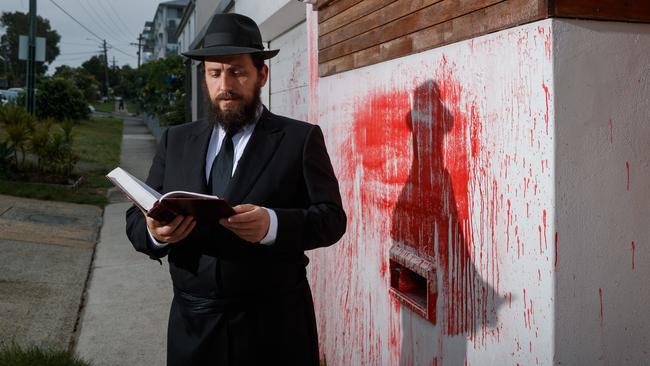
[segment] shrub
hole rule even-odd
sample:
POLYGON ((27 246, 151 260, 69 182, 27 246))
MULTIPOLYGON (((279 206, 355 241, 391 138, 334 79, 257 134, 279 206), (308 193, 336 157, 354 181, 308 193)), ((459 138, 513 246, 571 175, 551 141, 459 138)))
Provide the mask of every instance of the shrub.
MULTIPOLYGON (((0 111, 0 123, 2 123, 8 136, 8 140, 16 151, 20 151, 22 156, 21 161, 24 163, 26 152, 34 125, 34 118, 24 108, 17 106, 5 106, 0 111)), ((19 166, 18 154, 14 154, 16 166, 19 166)))
POLYGON ((8 175, 10 167, 14 158, 15 154, 15 150, 8 141, 2 141, 0 144, 0 178, 6 177, 8 175))
POLYGON ((51 117, 61 121, 67 118, 77 120, 87 118, 88 114, 88 103, 82 93, 75 85, 73 81, 59 77, 44 78, 38 88, 36 99, 36 113, 38 117, 43 118, 51 117))
POLYGON ((72 122, 68 120, 60 125, 55 125, 53 119, 46 119, 35 126, 31 141, 31 151, 37 158, 37 168, 42 173, 49 173, 58 174, 65 178, 69 178, 78 159, 72 148, 73 141, 72 132, 72 122))
POLYGON ((37 161, 37 167, 39 171, 43 169, 43 165, 47 163, 49 157, 50 159, 49 153, 50 137, 51 139, 50 133, 53 122, 50 118, 44 121, 39 123, 35 126, 33 131, 30 145, 30 149, 33 154, 36 155, 37 161))

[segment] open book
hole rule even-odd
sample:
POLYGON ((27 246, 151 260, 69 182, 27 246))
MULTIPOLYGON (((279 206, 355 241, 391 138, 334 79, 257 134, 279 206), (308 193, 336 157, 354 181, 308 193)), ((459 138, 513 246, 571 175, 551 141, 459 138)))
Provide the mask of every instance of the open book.
POLYGON ((212 222, 216 223, 218 219, 236 214, 226 201, 215 196, 183 191, 173 191, 162 195, 137 178, 133 176, 118 166, 105 176, 116 186, 120 189, 141 209, 146 212, 148 216, 159 221, 166 222, 172 221, 176 215, 191 216, 201 222, 212 222))

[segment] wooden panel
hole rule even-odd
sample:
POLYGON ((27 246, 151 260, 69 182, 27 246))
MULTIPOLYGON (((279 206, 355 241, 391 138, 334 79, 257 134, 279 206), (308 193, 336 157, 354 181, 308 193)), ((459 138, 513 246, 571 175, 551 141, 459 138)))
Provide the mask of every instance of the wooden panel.
POLYGON ((324 5, 324 7, 319 9, 318 14, 318 22, 320 23, 344 11, 354 5, 364 0, 337 0, 331 1, 324 5))
POLYGON ((590 19, 630 21, 637 21, 646 22, 650 21, 650 0, 551 0, 551 16, 590 19))
POLYGON ((396 0, 366 0, 359 3, 321 23, 319 23, 319 36, 328 34, 334 30, 352 22, 362 17, 394 2, 396 0))
MULTIPOLYGON (((386 25, 372 30, 328 48, 324 49, 319 52, 319 61, 320 63, 332 60, 366 48, 370 46, 380 44, 410 33, 416 32, 420 30, 497 3, 503 0, 445 0, 418 11, 410 14, 386 25)), ((535 3, 535 7, 537 8, 536 2, 530 1, 528 2, 535 3)))
POLYGON ((507 28, 546 17, 539 2, 528 0, 506 0, 493 6, 477 10, 469 14, 446 21, 427 28, 419 32, 409 34, 405 36, 372 46, 363 50, 319 64, 319 76, 325 76, 422 51, 446 44, 507 28))
POLYGON ((443 0, 414 0, 412 1, 397 1, 377 11, 367 15, 339 29, 335 32, 328 33, 319 37, 319 49, 323 49, 383 25, 414 12, 443 0))
POLYGON ((314 6, 315 10, 319 10, 322 8, 327 6, 335 0, 317 0, 316 4, 314 6))

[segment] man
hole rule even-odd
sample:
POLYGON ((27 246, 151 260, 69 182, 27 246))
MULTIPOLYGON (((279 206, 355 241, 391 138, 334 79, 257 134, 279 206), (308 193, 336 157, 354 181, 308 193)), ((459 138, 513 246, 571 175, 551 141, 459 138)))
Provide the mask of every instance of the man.
POLYGON ((338 241, 345 231, 346 217, 342 207, 338 184, 327 153, 322 132, 318 126, 271 114, 260 102, 260 89, 268 81, 268 69, 263 61, 276 55, 279 50, 264 50, 258 26, 249 18, 236 14, 218 14, 213 17, 200 47, 183 55, 203 62, 207 89, 212 112, 209 119, 169 128, 162 136, 146 182, 160 192, 180 190, 214 194, 224 198, 234 207, 236 215, 211 222, 197 222, 191 217, 178 216, 170 222, 160 222, 147 217, 133 206, 127 213, 127 234, 136 249, 157 260, 167 254, 174 290, 168 329, 167 365, 319 365, 318 343, 312 297, 306 278, 306 250, 330 245, 338 241))

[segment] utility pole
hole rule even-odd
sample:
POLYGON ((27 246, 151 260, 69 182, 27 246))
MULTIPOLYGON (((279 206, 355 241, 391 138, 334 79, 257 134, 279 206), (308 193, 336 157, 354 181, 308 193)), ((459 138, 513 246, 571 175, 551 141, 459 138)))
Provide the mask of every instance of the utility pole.
POLYGON ((113 56, 112 66, 112 70, 115 71, 116 67, 116 63, 115 56, 113 56))
POLYGON ((104 65, 105 71, 104 90, 104 94, 108 99, 108 86, 109 82, 108 77, 108 66, 107 47, 106 40, 103 40, 104 59, 105 63, 104 65))
POLYGON ((139 34, 138 41, 138 43, 130 43, 130 45, 137 45, 138 47, 138 53, 137 51, 138 59, 138 70, 140 66, 142 42, 143 38, 142 34, 139 34))
POLYGON ((30 0, 29 17, 28 46, 27 76, 27 86, 26 105, 28 113, 34 114, 35 110, 35 100, 34 96, 35 82, 35 68, 36 46, 36 20, 37 22, 36 13, 36 0, 30 0))

